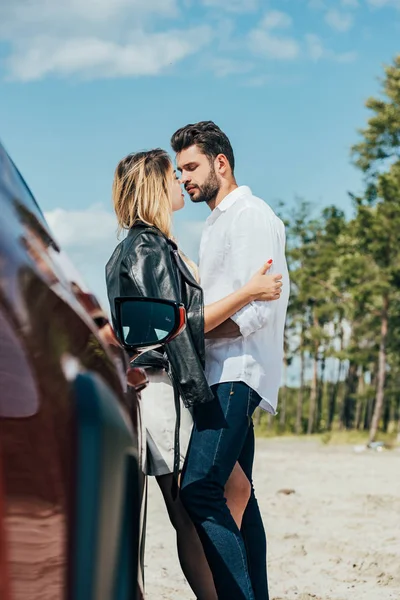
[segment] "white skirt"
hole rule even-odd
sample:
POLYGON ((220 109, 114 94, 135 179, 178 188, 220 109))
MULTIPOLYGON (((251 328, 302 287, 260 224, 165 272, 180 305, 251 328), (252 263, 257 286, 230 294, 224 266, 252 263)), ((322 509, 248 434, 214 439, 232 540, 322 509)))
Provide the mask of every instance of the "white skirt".
MULTIPOLYGON (((146 438, 147 448, 144 471, 147 475, 159 476, 173 473, 174 453, 174 443, 176 416, 174 400, 174 390, 168 375, 164 370, 152 369, 146 369, 149 380, 149 386, 141 392, 141 402, 143 423, 146 430, 146 438)), ((182 469, 189 444, 193 423, 191 412, 181 402, 180 451, 180 468, 182 469)))

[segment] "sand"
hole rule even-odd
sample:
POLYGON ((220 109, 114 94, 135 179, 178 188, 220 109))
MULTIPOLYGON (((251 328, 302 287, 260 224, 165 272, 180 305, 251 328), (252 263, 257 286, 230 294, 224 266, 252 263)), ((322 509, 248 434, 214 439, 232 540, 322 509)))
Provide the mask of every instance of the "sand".
MULTIPOLYGON (((281 440, 261 440, 257 441, 257 450, 254 476, 256 492, 263 516, 269 543, 268 565, 271 600, 400 600, 400 450, 379 452, 369 451, 357 454, 351 446, 324 446, 315 441, 285 439, 281 440), (283 489, 293 489, 295 493, 288 495, 278 492, 283 489)), ((176 554, 174 533, 170 525, 157 484, 151 479, 150 484, 146 560, 146 600, 192 600, 194 596, 181 574, 176 554)))

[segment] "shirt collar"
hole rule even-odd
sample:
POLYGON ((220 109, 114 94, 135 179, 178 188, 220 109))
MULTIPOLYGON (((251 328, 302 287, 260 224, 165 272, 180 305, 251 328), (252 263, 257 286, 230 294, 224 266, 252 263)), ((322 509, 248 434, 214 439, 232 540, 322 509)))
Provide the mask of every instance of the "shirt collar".
POLYGON ((244 196, 252 195, 251 189, 247 186, 240 186, 236 188, 225 197, 212 212, 207 219, 208 223, 215 221, 220 215, 222 213, 226 211, 235 204, 237 200, 244 196))

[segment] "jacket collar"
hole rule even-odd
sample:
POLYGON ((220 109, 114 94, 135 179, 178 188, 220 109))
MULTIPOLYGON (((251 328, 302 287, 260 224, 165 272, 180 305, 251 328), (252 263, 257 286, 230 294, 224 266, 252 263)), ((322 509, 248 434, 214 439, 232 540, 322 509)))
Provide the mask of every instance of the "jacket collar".
POLYGON ((148 224, 142 221, 138 220, 134 224, 130 229, 128 233, 128 237, 133 235, 139 229, 148 231, 154 233, 154 234, 164 238, 176 251, 178 247, 175 241, 168 237, 156 227, 148 224))

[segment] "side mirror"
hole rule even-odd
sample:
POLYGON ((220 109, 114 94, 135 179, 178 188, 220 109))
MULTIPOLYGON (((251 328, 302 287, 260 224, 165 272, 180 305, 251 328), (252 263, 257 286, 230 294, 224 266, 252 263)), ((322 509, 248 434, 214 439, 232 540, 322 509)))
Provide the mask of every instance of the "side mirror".
POLYGON ((169 342, 182 332, 186 326, 186 311, 183 305, 169 300, 140 297, 119 297, 115 299, 116 321, 119 339, 126 350, 141 353, 158 347, 169 342))

